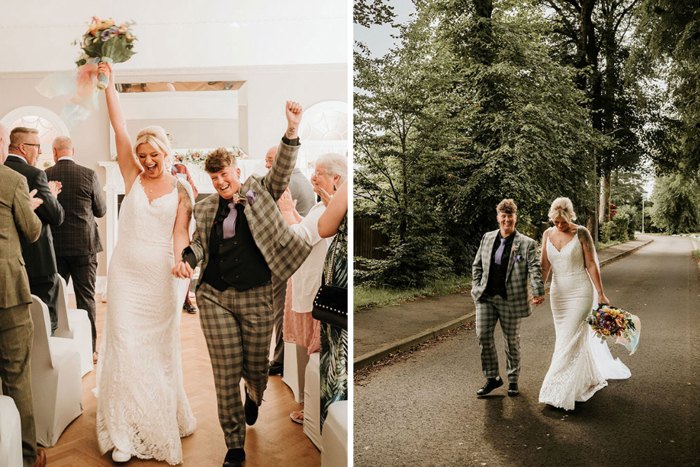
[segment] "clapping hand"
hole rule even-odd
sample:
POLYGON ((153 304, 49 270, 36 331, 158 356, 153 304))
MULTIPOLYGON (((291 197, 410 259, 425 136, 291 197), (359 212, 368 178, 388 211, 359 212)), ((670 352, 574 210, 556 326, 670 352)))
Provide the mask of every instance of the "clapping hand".
POLYGON ((278 201, 278 205, 281 211, 286 212, 286 211, 293 212, 295 209, 297 201, 292 199, 290 190, 287 188, 278 201))
POLYGON ((194 269, 186 262, 181 260, 172 268, 171 273, 176 277, 182 279, 191 279, 194 274, 194 269))
POLYGON ((58 181, 49 181, 48 183, 49 189, 51 193, 54 197, 57 197, 60 193, 62 189, 62 183, 58 181))
POLYGON ((40 198, 36 198, 37 191, 36 189, 29 191, 30 200, 32 205, 32 209, 35 210, 41 205, 43 204, 43 200, 40 198))
POLYGON ((324 205, 327 207, 332 197, 333 196, 319 186, 318 189, 318 193, 324 205))

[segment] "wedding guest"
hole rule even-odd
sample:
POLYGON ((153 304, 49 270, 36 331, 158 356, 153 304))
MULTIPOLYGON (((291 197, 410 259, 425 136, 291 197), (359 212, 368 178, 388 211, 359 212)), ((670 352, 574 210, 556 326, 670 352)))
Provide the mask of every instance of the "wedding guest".
POLYGON ((97 254, 103 250, 95 218, 102 218, 106 213, 106 204, 96 171, 77 164, 74 160, 75 151, 70 137, 60 136, 54 139, 52 146, 55 165, 46 170, 47 180, 60 182, 64 188, 57 197, 66 214, 63 224, 51 228, 56 256, 58 273, 68 282, 72 276, 77 308, 87 311, 92 330, 93 363, 97 361, 96 337, 96 318, 95 289, 97 266, 97 254))
MULTIPOLYGON (((198 191, 193 181, 189 170, 185 164, 175 162, 171 168, 171 174, 179 178, 186 180, 190 185, 192 189, 194 198, 196 199, 198 195, 198 191)), ((193 305, 190 298, 190 287, 188 284, 187 292, 185 296, 185 300, 183 306, 183 310, 190 314, 196 314, 196 309, 193 305)))
POLYGON ((5 165, 18 172, 26 178, 30 190, 37 189, 37 196, 43 200, 43 204, 35 211, 42 222, 42 230, 39 239, 35 242, 31 243, 21 238, 23 255, 31 289, 31 293, 37 296, 49 307, 52 334, 56 329, 58 324, 57 313, 57 305, 59 282, 51 228, 60 226, 64 219, 64 211, 57 198, 61 190, 61 183, 55 181, 49 182, 44 171, 36 167, 41 151, 40 142, 37 130, 23 127, 15 127, 10 134, 10 141, 9 152, 5 165))
MULTIPOLYGON (((347 400, 348 338, 347 330, 327 323, 321 323, 321 352, 319 365, 320 379, 321 408, 320 421, 321 430, 331 403, 342 400, 347 400)), ((347 254, 347 228, 348 190, 347 181, 338 188, 337 193, 330 201, 326 210, 319 219, 318 226, 319 235, 324 238, 335 236, 327 252, 324 267, 324 282, 333 286, 347 288, 348 275, 347 254)))
MULTIPOLYGON (((304 218, 294 209, 296 204, 287 190, 278 203, 283 216, 292 229, 306 240, 313 247, 310 255, 298 270, 292 276, 287 292, 287 304, 284 315, 284 341, 306 348, 308 356, 320 349, 320 322, 312 318, 313 300, 321 284, 324 262, 330 241, 321 237, 318 232, 318 220, 327 208, 324 202, 318 202, 304 218)), ((324 192, 331 195, 335 194, 337 187, 344 183, 347 173, 347 158, 338 154, 324 154, 316 161, 315 168, 310 180, 315 193, 324 192)), ((290 413, 290 418, 297 423, 303 423, 303 411, 290 413)))
POLYGON ((240 467, 245 459, 245 441, 246 425, 254 425, 268 380, 268 359, 273 322, 271 275, 275 273, 282 281, 287 279, 301 266, 312 248, 286 225, 276 203, 287 187, 299 148, 298 127, 302 114, 301 105, 288 101, 285 107, 288 127, 280 143, 279 155, 264 178, 253 174, 242 184, 235 156, 222 147, 209 154, 204 168, 211 177, 216 193, 194 206, 197 229, 190 245, 182 251, 183 261, 177 262, 172 272, 178 277, 191 277, 197 263, 202 262, 202 277, 196 291, 202 327, 208 346, 213 368, 220 422, 228 449, 223 467, 240 467), (241 404, 240 379, 245 379, 245 404, 241 404))
MULTIPOLYGON (((280 279, 273 275, 272 279, 273 297, 274 324, 273 342, 275 347, 273 358, 270 363, 269 372, 270 375, 280 375, 283 373, 284 359, 284 343, 283 336, 285 300, 287 288, 287 282, 280 279)), ((292 172, 288 187, 291 194, 292 199, 296 200, 296 209, 302 216, 306 216, 315 203, 314 194, 314 190, 299 168, 295 167, 292 172)), ((271 168, 277 154, 277 147, 271 147, 267 152, 265 158, 267 170, 271 168)))
POLYGON ((21 248, 22 241, 31 244, 38 239, 42 231, 42 223, 38 216, 32 211, 43 202, 40 198, 33 198, 35 191, 29 193, 27 181, 25 177, 3 165, 7 157, 10 136, 5 126, 0 123, 0 208, 0 255, 3 259, 0 263, 0 277, 4 278, 0 283, 0 379, 2 383, 2 392, 13 399, 20 413, 23 463, 24 467, 38 466, 43 467, 46 460, 44 451, 37 448, 33 404, 31 373, 31 353, 33 338, 33 326, 28 305, 32 302, 29 282, 23 264, 21 248))

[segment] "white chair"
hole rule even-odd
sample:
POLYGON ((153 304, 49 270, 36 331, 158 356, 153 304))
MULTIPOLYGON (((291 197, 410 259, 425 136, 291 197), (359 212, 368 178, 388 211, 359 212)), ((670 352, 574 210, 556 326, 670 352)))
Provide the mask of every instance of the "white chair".
POLYGON ((308 352, 306 348, 295 344, 284 342, 284 372, 282 380, 292 391, 296 402, 300 404, 304 403, 304 388, 306 367, 309 360, 308 352))
POLYGON ((93 370, 92 329, 91 324, 86 310, 68 308, 68 300, 67 285, 64 279, 59 274, 59 289, 57 302, 58 326, 54 334, 55 337, 67 338, 75 341, 81 356, 81 377, 93 370))
POLYGON ((348 410, 349 406, 348 401, 337 401, 330 405, 323 427, 321 465, 323 467, 347 467, 348 445, 348 410))
POLYGON ((320 383, 319 360, 319 353, 315 352, 309 357, 309 361, 306 367, 304 390, 304 416, 303 431, 320 451, 322 443, 320 429, 320 383))
POLYGON ((7 396, 0 395, 0 466, 9 467, 23 467, 22 448, 21 429, 20 416, 13 399, 7 396))
POLYGON ((34 409, 37 443, 46 447, 54 447, 65 428, 76 418, 82 414, 82 388, 80 355, 74 340, 58 337, 50 337, 50 320, 47 306, 37 297, 32 295, 33 302, 30 307, 31 314, 34 325, 34 334, 31 365, 34 409))

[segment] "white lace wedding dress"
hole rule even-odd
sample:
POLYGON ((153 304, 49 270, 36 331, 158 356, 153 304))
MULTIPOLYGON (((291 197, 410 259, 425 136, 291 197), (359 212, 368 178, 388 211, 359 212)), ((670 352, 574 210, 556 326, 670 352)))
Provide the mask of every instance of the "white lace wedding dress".
MULTIPOLYGON (((108 299, 97 370, 97 431, 100 450, 104 453, 114 448, 136 457, 162 460, 174 465, 183 462, 180 437, 190 435, 197 425, 183 387, 179 326, 182 306, 187 287, 187 281, 177 279, 170 273, 173 266, 173 231, 178 202, 177 189, 149 203, 139 175, 122 203, 119 218, 119 237, 109 265, 108 276, 108 299)), ((191 192, 190 185, 183 183, 187 190, 191 192)))
POLYGON ((552 280, 550 300, 554 321, 556 337, 555 348, 550 367, 542 385, 538 401, 567 410, 573 410, 577 401, 582 402, 591 398, 593 394, 607 385, 607 379, 625 379, 631 376, 630 370, 618 359, 613 359, 607 344, 594 336, 592 330, 585 320, 597 298, 584 265, 582 246, 577 235, 558 252, 548 237, 547 256, 552 268, 552 280))

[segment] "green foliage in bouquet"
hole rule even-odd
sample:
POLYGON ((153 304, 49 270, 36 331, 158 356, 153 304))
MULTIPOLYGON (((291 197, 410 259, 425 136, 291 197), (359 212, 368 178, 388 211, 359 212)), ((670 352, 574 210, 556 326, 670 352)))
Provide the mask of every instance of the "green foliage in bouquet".
POLYGON ((84 65, 89 58, 110 58, 113 63, 119 63, 127 61, 131 56, 135 54, 133 50, 133 42, 138 39, 132 33, 130 27, 135 23, 131 22, 124 23, 119 26, 116 25, 113 19, 101 20, 94 16, 87 32, 83 36, 81 41, 83 54, 76 64, 80 66, 84 65))

